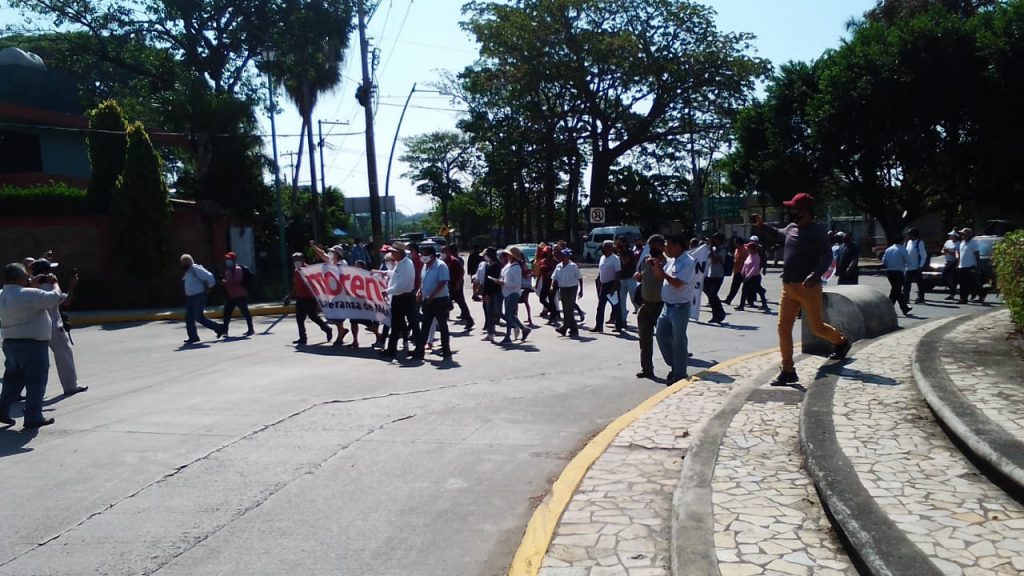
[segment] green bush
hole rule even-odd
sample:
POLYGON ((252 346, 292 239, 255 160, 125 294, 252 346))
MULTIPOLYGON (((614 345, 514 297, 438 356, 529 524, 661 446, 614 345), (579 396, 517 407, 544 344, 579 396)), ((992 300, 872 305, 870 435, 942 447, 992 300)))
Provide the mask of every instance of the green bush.
POLYGON ((64 183, 52 182, 48 184, 37 185, 29 188, 0 185, 0 215, 9 216, 74 215, 84 213, 87 206, 87 196, 86 191, 64 183))
POLYGON ((1024 329, 1024 230, 1019 230, 1007 235, 1005 239, 994 247, 993 262, 998 280, 998 286, 1011 313, 1014 322, 1019 329, 1024 329))

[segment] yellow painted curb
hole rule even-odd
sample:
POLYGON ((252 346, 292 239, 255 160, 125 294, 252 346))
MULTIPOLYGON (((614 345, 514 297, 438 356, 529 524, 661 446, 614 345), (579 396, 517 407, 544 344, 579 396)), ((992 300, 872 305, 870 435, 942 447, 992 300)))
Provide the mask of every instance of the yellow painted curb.
POLYGON ((666 398, 687 387, 708 373, 720 371, 748 360, 778 351, 778 347, 740 356, 716 365, 686 380, 681 380, 652 396, 628 412, 617 418, 598 434, 572 459, 552 486, 548 495, 533 513, 508 572, 508 576, 536 576, 540 570, 543 559, 549 547, 559 520, 589 468, 607 449, 621 431, 651 410, 666 398))

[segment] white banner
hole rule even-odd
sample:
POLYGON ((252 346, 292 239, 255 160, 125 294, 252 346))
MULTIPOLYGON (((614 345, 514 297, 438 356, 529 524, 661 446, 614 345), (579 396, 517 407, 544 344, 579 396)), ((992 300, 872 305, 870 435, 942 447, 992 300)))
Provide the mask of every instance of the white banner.
POLYGON ((694 294, 690 309, 690 318, 694 321, 698 321, 703 297, 703 286, 704 280, 710 261, 710 245, 704 244, 688 253, 696 261, 694 280, 694 294))
POLYGON ((382 271, 368 271, 352 266, 340 266, 324 263, 302 267, 300 271, 307 285, 320 305, 325 317, 330 320, 368 320, 390 325, 391 319, 390 301, 384 292, 387 286, 387 273, 382 271))

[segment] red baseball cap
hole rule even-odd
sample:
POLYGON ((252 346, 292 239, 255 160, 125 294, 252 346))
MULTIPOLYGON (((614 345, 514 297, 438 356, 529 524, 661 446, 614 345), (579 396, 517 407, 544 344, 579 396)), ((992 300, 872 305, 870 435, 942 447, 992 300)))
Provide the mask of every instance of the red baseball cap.
POLYGON ((231 260, 237 259, 237 254, 232 251, 227 252, 224 257, 226 259, 233 259, 231 260))
POLYGON ((812 208, 815 206, 815 201, 814 197, 806 193, 797 193, 791 200, 782 202, 785 207, 812 208))

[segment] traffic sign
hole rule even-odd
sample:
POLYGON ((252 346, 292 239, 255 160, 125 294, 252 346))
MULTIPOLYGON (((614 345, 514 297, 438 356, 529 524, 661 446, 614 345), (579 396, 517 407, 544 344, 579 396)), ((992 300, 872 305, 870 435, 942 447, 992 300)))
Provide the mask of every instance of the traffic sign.
POLYGON ((605 208, 603 207, 591 207, 590 210, 590 222, 593 224, 600 224, 605 222, 606 217, 605 208))

